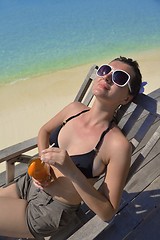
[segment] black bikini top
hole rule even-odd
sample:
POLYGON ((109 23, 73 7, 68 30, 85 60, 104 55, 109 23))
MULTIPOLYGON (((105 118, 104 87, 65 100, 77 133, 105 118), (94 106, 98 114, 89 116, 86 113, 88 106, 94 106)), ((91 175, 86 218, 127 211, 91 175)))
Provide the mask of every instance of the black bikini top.
MULTIPOLYGON (((97 144, 96 144, 95 148, 87 153, 75 155, 72 155, 70 156, 72 160, 82 173, 88 178, 96 178, 100 176, 97 176, 93 177, 92 168, 93 170, 93 163, 96 155, 102 143, 103 139, 106 134, 110 129, 113 121, 111 121, 109 127, 105 130, 102 133, 97 144)), ((54 143, 55 143, 54 147, 59 147, 58 140, 59 133, 61 129, 67 122, 76 117, 90 110, 87 109, 75 115, 70 117, 66 120, 58 127, 53 131, 51 132, 50 139, 50 145, 54 143)))

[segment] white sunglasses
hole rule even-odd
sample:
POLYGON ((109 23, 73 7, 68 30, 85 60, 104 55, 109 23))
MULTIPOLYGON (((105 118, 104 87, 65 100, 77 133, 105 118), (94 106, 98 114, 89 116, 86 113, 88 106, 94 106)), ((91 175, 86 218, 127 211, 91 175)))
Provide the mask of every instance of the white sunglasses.
POLYGON ((131 87, 129 82, 131 77, 130 76, 128 73, 122 70, 113 70, 111 66, 106 64, 105 65, 101 65, 98 69, 97 71, 97 75, 102 77, 103 76, 104 76, 109 73, 112 72, 112 82, 116 85, 120 87, 123 87, 127 85, 128 83, 128 87, 130 91, 131 92, 132 92, 131 87))

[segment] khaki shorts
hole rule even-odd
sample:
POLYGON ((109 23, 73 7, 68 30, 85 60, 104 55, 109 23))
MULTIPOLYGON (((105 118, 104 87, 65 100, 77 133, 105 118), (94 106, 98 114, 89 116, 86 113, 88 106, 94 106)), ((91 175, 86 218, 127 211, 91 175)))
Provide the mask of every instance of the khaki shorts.
MULTIPOLYGON (((47 236, 55 236, 58 240, 58 235, 65 234, 64 232, 73 229, 73 225, 80 225, 83 214, 80 209, 80 205, 76 206, 71 206, 60 202, 53 198, 41 189, 37 188, 33 183, 32 179, 27 174, 17 180, 17 190, 20 198, 28 200, 28 205, 26 211, 26 220, 31 233, 37 239, 42 239, 47 236)), ((62 239, 64 238, 59 238, 62 239)))

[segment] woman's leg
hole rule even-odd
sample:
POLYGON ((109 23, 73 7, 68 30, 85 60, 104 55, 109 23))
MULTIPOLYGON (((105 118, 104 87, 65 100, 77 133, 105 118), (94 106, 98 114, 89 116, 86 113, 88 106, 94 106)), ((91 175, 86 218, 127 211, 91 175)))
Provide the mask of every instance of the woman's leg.
POLYGON ((3 197, 20 198, 19 197, 17 193, 17 190, 16 183, 12 183, 14 184, 8 185, 8 186, 3 188, 2 186, 0 189, 0 198, 3 197))
POLYGON ((1 236, 16 237, 29 238, 33 238, 33 237, 28 228, 26 221, 26 211, 27 201, 22 199, 18 199, 6 197, 0 197, 0 213, 1 211, 0 218, 0 234, 1 236))
POLYGON ((28 228, 26 221, 26 211, 27 201, 23 199, 19 199, 17 192, 16 182, 12 184, 4 188, 0 188, 0 236, 16 237, 18 238, 22 237, 23 238, 33 238, 33 237, 28 228))

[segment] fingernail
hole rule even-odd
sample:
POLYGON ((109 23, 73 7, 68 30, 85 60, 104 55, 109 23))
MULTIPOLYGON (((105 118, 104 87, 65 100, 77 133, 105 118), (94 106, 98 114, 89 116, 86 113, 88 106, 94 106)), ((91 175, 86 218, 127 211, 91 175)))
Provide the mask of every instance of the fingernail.
POLYGON ((45 159, 42 155, 41 157, 41 160, 44 161, 45 161, 45 159))

